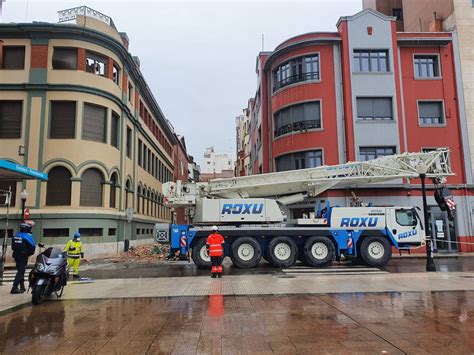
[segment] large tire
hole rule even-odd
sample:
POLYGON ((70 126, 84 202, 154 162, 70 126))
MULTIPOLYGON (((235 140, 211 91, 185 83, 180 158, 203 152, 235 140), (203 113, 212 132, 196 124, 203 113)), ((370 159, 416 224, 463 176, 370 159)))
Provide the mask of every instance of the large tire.
POLYGON ((35 286, 32 291, 32 301, 33 305, 38 305, 41 303, 43 296, 45 285, 41 285, 39 286, 35 286))
POLYGON ((305 243, 303 249, 304 258, 306 263, 311 266, 316 267, 323 267, 328 266, 332 263, 335 258, 335 248, 334 244, 330 238, 326 237, 318 236, 310 237, 305 243))
POLYGON ((192 249, 192 258, 197 268, 202 269, 210 269, 212 265, 211 262, 210 258, 206 250, 206 239, 204 238, 200 238, 195 244, 192 249))
POLYGON ((296 244, 291 238, 287 237, 275 237, 268 242, 267 249, 267 254, 270 262, 274 267, 281 268, 289 267, 293 265, 296 261, 298 257, 298 249, 296 244))
POLYGON ((381 267, 386 265, 390 259, 392 254, 392 248, 390 242, 386 239, 373 236, 368 236, 362 240, 360 247, 360 251, 362 259, 370 266, 377 267, 381 267))
POLYGON ((232 260, 236 267, 243 269, 253 268, 257 266, 261 260, 262 254, 260 246, 257 240, 251 237, 239 237, 233 242, 231 246, 232 260))

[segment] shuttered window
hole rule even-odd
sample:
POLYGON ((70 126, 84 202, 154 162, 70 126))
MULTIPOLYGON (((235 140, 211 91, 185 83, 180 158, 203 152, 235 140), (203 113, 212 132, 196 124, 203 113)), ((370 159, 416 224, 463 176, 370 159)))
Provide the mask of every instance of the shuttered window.
POLYGON ((77 62, 78 48, 54 48, 52 63, 53 69, 73 70, 77 70, 77 62))
POLYGON ((443 103, 440 101, 434 101, 430 102, 426 101, 424 102, 418 102, 419 110, 419 120, 421 125, 440 125, 445 124, 445 119, 443 111, 443 103))
POLYGON ((3 46, 3 50, 2 67, 4 69, 9 69, 20 70, 24 69, 25 55, 25 46, 3 46))
POLYGON ((18 101, 2 100, 0 103, 0 139, 6 139, 10 138, 13 139, 17 138, 21 138, 21 128, 22 106, 22 101, 18 101))
POLYGON ((393 120, 392 109, 392 98, 357 98, 357 119, 360 120, 378 121, 387 120, 393 120))
POLYGON ((82 138, 85 140, 89 140, 99 142, 106 142, 106 119, 107 109, 101 106, 85 103, 84 106, 84 110, 83 129, 82 138))
POLYGON ((51 109, 50 138, 56 138, 60 139, 75 138, 76 114, 76 101, 51 101, 51 109))
POLYGON ((119 116, 117 113, 113 112, 112 111, 111 130, 111 145, 117 148, 119 148, 118 141, 119 143, 119 116))
POLYGON ((46 199, 46 205, 55 206, 69 206, 71 203, 71 175, 68 169, 59 166, 52 169, 48 174, 47 190, 46 199))
MULTIPOLYGON (((16 181, 6 180, 0 180, 0 189, 2 193, 9 191, 11 191, 10 206, 10 207, 14 207, 15 206, 16 198, 17 182, 16 181)), ((0 206, 3 206, 2 207, 6 205, 6 196, 3 196, 3 193, 2 196, 0 196, 0 206)))
POLYGON ((95 206, 99 207, 102 206, 103 184, 103 177, 100 171, 96 169, 92 168, 85 171, 82 175, 81 187, 80 198, 80 206, 95 206))

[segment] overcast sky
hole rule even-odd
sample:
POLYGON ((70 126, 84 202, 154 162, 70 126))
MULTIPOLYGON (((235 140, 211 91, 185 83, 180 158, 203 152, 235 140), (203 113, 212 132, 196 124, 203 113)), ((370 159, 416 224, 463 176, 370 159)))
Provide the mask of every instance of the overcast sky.
POLYGON ((353 14, 361 10, 362 0, 262 1, 227 1, 223 0, 210 2, 196 1, 123 1, 64 0, 60 1, 22 0, 7 0, 3 5, 3 22, 25 22, 40 21, 57 22, 56 11, 67 8, 86 5, 112 17, 119 31, 127 32, 130 40, 130 52, 140 58, 142 71, 156 99, 165 115, 173 124, 177 133, 185 136, 188 152, 201 162, 205 147, 212 145, 220 152, 235 152, 235 117, 241 114, 249 98, 254 96, 256 88, 255 59, 262 46, 262 34, 264 34, 264 50, 270 51, 287 38, 303 33, 315 31, 336 31, 335 25, 339 17, 353 14))

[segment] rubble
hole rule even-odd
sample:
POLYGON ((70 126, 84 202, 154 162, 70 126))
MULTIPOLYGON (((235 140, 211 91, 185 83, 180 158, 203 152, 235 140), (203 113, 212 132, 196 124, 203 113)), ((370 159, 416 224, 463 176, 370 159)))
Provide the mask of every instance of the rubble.
POLYGON ((159 244, 161 243, 155 243, 157 244, 139 246, 137 247, 132 247, 126 252, 124 252, 113 258, 111 258, 111 262, 115 263, 122 262, 148 262, 163 261, 168 256, 169 250, 169 245, 159 244))

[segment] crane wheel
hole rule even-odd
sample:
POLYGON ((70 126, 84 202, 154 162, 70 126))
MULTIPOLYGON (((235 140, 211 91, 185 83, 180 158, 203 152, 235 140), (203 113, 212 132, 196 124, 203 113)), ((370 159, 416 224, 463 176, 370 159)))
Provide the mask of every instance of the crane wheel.
POLYGON ((210 258, 207 253, 206 248, 206 238, 200 238, 195 244, 192 249, 192 258, 197 268, 204 269, 210 269, 212 265, 211 262, 210 258))
POLYGON ((334 244, 330 238, 319 236, 315 236, 309 238, 305 243, 303 249, 304 258, 307 264, 314 267, 324 267, 330 265, 335 258, 335 248, 334 244))
POLYGON ((387 239, 373 236, 368 236, 361 241, 360 248, 360 253, 362 258, 369 266, 378 267, 385 266, 391 258, 392 252, 392 247, 390 243, 387 239))
POLYGON ((270 263, 275 267, 280 268, 284 268, 292 266, 296 261, 298 257, 298 249, 296 244, 292 238, 286 237, 275 237, 268 242, 267 249, 267 253, 270 263))
POLYGON ((257 266, 261 260, 262 254, 261 250, 260 245, 257 240, 251 237, 239 237, 232 243, 231 248, 232 261, 236 267, 244 269, 253 268, 257 266))

